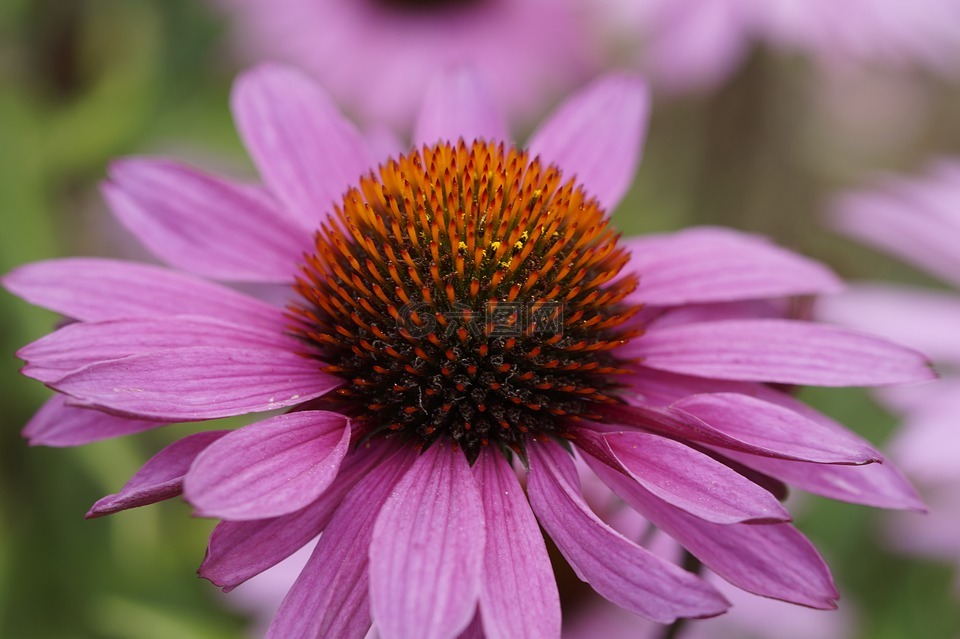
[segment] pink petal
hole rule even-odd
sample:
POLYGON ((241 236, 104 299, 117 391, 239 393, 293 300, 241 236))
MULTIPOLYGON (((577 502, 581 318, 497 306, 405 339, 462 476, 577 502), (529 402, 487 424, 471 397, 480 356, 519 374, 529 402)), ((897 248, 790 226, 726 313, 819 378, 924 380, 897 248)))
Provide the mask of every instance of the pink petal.
POLYGON ((287 639, 305 637, 363 638, 371 625, 368 553, 376 519, 384 503, 396 489, 398 483, 414 461, 410 447, 404 449, 380 463, 349 492, 322 535, 308 563, 284 600, 267 634, 267 639, 287 639))
POLYGON ((624 75, 611 75, 600 79, 559 107, 532 136, 528 145, 531 156, 539 156, 546 164, 555 164, 562 170, 565 179, 575 178, 585 189, 588 195, 596 197, 607 210, 615 209, 632 182, 639 162, 648 120, 650 97, 646 85, 635 77, 624 75))
POLYGON ((510 140, 506 122, 491 94, 472 70, 467 68, 459 68, 435 77, 429 86, 417 121, 413 138, 414 144, 432 145, 440 141, 455 143, 461 138, 468 144, 477 139, 492 141, 506 141, 510 140))
POLYGON ((679 617, 704 617, 719 614, 727 609, 728 603, 715 589, 696 577, 628 540, 603 523, 588 507, 581 496, 572 458, 553 442, 532 442, 528 449, 531 457, 528 487, 530 500, 540 522, 579 577, 610 601, 630 611, 660 623, 670 623, 679 617))
POLYGON ((947 561, 955 565, 960 552, 960 495, 953 484, 938 487, 930 487, 924 492, 930 505, 929 512, 920 517, 915 513, 896 513, 884 521, 883 537, 895 548, 914 554, 947 561))
POLYGON ((198 316, 170 316, 153 319, 123 319, 70 324, 22 348, 17 355, 28 363, 22 370, 23 374, 43 382, 55 382, 70 373, 93 364, 144 353, 191 346, 257 348, 296 350, 300 347, 297 341, 283 334, 280 325, 271 331, 198 316))
POLYGON ((378 162, 382 163, 389 158, 395 158, 410 147, 403 143, 394 131, 388 126, 381 122, 372 125, 365 129, 363 133, 371 158, 378 162))
POLYGON ((836 292, 843 288, 840 280, 827 268, 819 263, 779 247, 761 237, 725 229, 704 227, 663 235, 654 235, 631 239, 623 242, 631 251, 631 259, 625 270, 638 273, 641 287, 631 296, 638 302, 656 306, 665 306, 695 303, 710 303, 836 292))
POLYGON ((484 553, 485 533, 483 504, 472 472, 464 454, 438 442, 424 452, 396 487, 377 519, 370 548, 371 574, 370 592, 373 614, 384 638, 440 639, 453 636, 465 629, 472 619, 480 592, 484 553))
POLYGON ((957 250, 956 241, 958 234, 955 212, 960 190, 954 183, 952 194, 936 193, 937 187, 934 182, 913 182, 905 180, 888 180, 879 190, 848 193, 834 202, 834 225, 839 231, 916 265, 948 282, 960 285, 960 255, 957 250), (942 203, 924 202, 925 198, 943 199, 942 203))
MULTIPOLYGON (((646 325, 647 330, 660 330, 671 326, 728 320, 757 319, 786 319, 795 310, 794 305, 790 303, 794 298, 771 299, 684 305, 675 307, 663 307, 649 306, 641 311, 640 318, 646 325)), ((635 298, 636 301, 642 303, 639 299, 635 298)))
POLYGON ((55 389, 72 396, 76 403, 134 417, 173 421, 191 421, 273 410, 298 404, 322 395, 339 386, 343 380, 321 373, 317 362, 282 349, 202 347, 168 349, 95 364, 70 374, 51 384, 55 389))
POLYGON ((286 324, 281 310, 225 287, 165 268, 117 260, 85 258, 68 258, 39 262, 18 267, 3 277, 2 284, 8 290, 31 303, 82 321, 96 321, 127 317, 154 317, 158 315, 199 315, 219 318, 243 325, 254 325, 271 329, 286 324))
POLYGON ((704 521, 664 502, 645 490, 637 483, 588 456, 587 461, 604 482, 629 504, 657 526, 674 538, 712 570, 738 587, 757 594, 822 609, 834 609, 838 594, 826 565, 810 542, 789 524, 739 524, 723 525, 704 521))
MULTIPOLYGON (((465 630, 458 635, 457 639, 486 639, 491 636, 496 636, 486 632, 479 611, 474 615, 472 620, 465 630)), ((524 635, 527 636, 544 636, 542 635, 524 635)))
POLYGON ((674 326, 651 331, 617 351, 623 357, 641 357, 644 365, 651 368, 684 374, 730 380, 755 381, 826 386, 868 386, 923 381, 935 378, 926 359, 919 353, 873 336, 832 326, 802 321, 765 319, 761 320, 732 320, 674 326))
POLYGON ((611 432, 598 437, 627 473, 643 487, 666 502, 700 518, 717 523, 736 523, 753 520, 788 521, 790 516, 769 492, 725 465, 681 443, 651 434, 639 432, 611 432))
POLYGON ((635 3, 639 7, 653 7, 653 14, 644 16, 644 44, 643 49, 644 65, 658 89, 671 94, 687 92, 706 92, 723 83, 739 67, 752 45, 752 39, 746 32, 750 26, 742 14, 751 13, 740 8, 742 3, 730 2, 705 2, 701 0, 670 0, 657 3, 635 3))
POLYGON ((86 518, 96 518, 131 508, 152 504, 182 494, 183 480, 191 464, 201 452, 230 431, 221 430, 201 432, 184 437, 163 449, 149 460, 123 487, 119 493, 107 496, 96 502, 86 515, 86 518))
POLYGON ((132 158, 112 163, 108 180, 103 185, 103 192, 116 216, 147 248, 164 261, 176 267, 215 279, 274 282, 292 282, 301 253, 311 247, 311 229, 285 214, 273 200, 260 189, 233 183, 170 160, 141 158, 132 158))
POLYGON ((28 422, 22 433, 29 441, 30 445, 38 445, 56 447, 76 446, 144 431, 163 426, 164 422, 127 419, 111 415, 97 410, 80 408, 66 405, 66 397, 57 393, 47 401, 28 422))
POLYGON ((838 500, 882 508, 924 511, 925 507, 917 492, 903 474, 889 462, 852 467, 848 466, 813 464, 797 461, 771 459, 742 454, 735 451, 723 451, 722 454, 738 461, 748 467, 812 493, 838 500))
POLYGON ((957 427, 957 416, 960 410, 960 381, 954 377, 948 385, 945 380, 936 384, 938 392, 931 395, 924 404, 911 410, 904 415, 902 428, 894 435, 889 443, 890 450, 894 452, 899 463, 915 479, 923 484, 954 483, 960 482, 960 467, 957 463, 956 451, 960 450, 960 431, 957 427))
POLYGON ((197 515, 232 520, 249 520, 282 516, 299 510, 318 499, 334 480, 351 441, 347 418, 335 413, 323 411, 302 411, 277 416, 233 431, 198 457, 186 478, 185 497, 194 507, 197 515))
POLYGON ((392 449, 384 444, 371 448, 364 446, 346 456, 333 483, 319 498, 302 509, 280 517, 248 521, 220 521, 210 536, 206 556, 198 572, 201 576, 228 591, 289 557, 325 529, 348 492, 380 463, 392 449))
POLYGON ((883 284, 862 284, 853 286, 842 295, 817 300, 817 317, 830 322, 857 328, 914 348, 927 355, 936 361, 945 360, 960 362, 960 338, 957 334, 957 328, 960 324, 960 298, 954 293, 883 284))
POLYGON ((361 175, 375 167, 367 150, 365 141, 353 125, 341 114, 327 95, 307 77, 294 69, 271 64, 264 64, 241 75, 235 84, 232 99, 234 117, 242 138, 265 183, 282 204, 312 227, 333 211, 333 204, 340 201, 348 187, 357 183, 361 175))
POLYGON ((542 534, 513 469, 499 451, 484 449, 474 466, 483 502, 487 539, 484 555, 483 578, 480 595, 480 610, 486 635, 489 639, 520 637, 560 637, 561 615, 557 585, 542 534))
MULTIPOLYGON (((755 455, 820 463, 857 464, 873 458, 864 459, 862 444, 853 449, 841 439, 843 447, 836 449, 831 447, 832 441, 818 442, 814 445, 799 445, 793 438, 794 433, 787 428, 771 437, 764 433, 757 437, 750 436, 751 430, 747 427, 731 428, 732 434, 725 432, 726 424, 714 425, 684 410, 673 407, 648 407, 635 398, 627 397, 628 401, 637 405, 611 405, 600 408, 606 419, 606 425, 593 424, 591 427, 609 431, 616 431, 626 427, 648 430, 676 439, 693 441, 755 455), (739 432, 746 433, 747 437, 739 437, 739 432)), ((744 415, 734 415, 739 419, 746 419, 744 415)), ((804 423, 798 418, 795 423, 804 423)), ((762 423, 757 427, 762 430, 762 423)))
POLYGON ((760 384, 712 379, 675 374, 637 366, 623 379, 642 406, 667 406, 689 395, 703 393, 736 392, 755 396, 772 401, 762 393, 768 391, 781 395, 782 393, 770 391, 770 387, 760 384), (760 391, 762 394, 754 394, 754 390, 760 391))
POLYGON ((883 457, 862 439, 855 437, 845 429, 838 431, 827 427, 788 408, 739 393, 711 393, 688 396, 674 403, 673 407, 695 416, 728 435, 764 448, 786 453, 793 458, 824 463, 859 464, 881 461, 883 457))
POLYGON ((756 595, 736 587, 707 571, 706 579, 716 586, 732 603, 731 613, 699 628, 689 627, 684 639, 747 639, 742 635, 750 629, 771 629, 775 634, 773 638, 753 635, 750 639, 819 639, 851 639, 859 636, 865 626, 862 619, 857 618, 858 611, 853 602, 845 600, 838 610, 818 610, 756 595))
MULTIPOLYGON (((861 466, 813 465, 778 455, 785 463, 777 463, 773 457, 711 442, 711 446, 724 448, 721 453, 763 473, 786 481, 810 492, 845 501, 887 508, 923 510, 923 506, 912 486, 892 464, 886 463, 861 466)), ((652 371, 639 371, 630 377, 630 382, 636 390, 650 401, 671 403, 690 394, 709 392, 736 392, 744 395, 748 394, 762 401, 781 406, 816 424, 817 432, 824 428, 842 436, 842 441, 859 442, 862 447, 872 449, 870 444, 838 423, 790 396, 763 385, 702 379, 652 371)), ((797 432, 806 432, 808 426, 802 426, 797 432)), ((834 439, 828 434, 824 440, 834 439)))

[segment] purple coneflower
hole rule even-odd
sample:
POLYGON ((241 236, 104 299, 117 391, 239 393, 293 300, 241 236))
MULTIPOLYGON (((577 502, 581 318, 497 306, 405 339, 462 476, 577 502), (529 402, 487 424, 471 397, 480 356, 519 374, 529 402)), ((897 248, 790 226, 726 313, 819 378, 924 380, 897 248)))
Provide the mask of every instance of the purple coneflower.
POLYGON ((8 290, 77 321, 20 350, 25 372, 59 392, 25 429, 33 444, 80 444, 169 423, 286 410, 242 429, 191 434, 158 453, 116 494, 98 501, 88 515, 99 516, 183 494, 199 515, 220 518, 200 574, 227 590, 277 563, 320 534, 316 548, 271 625, 271 637, 363 636, 374 622, 384 637, 452 637, 468 628, 492 637, 557 636, 561 626, 558 594, 540 525, 581 578, 612 603, 657 622, 720 614, 729 604, 713 586, 617 532, 588 508, 574 461, 578 455, 615 493, 721 577, 750 592, 816 608, 833 608, 838 595, 826 566, 778 501, 786 482, 836 499, 892 508, 920 508, 912 489, 869 444, 770 384, 877 385, 932 378, 923 356, 865 333, 778 316, 783 298, 836 291, 840 283, 826 268, 757 237, 712 227, 622 241, 608 219, 634 175, 649 104, 643 83, 624 75, 604 78, 563 104, 521 148, 508 143, 505 124, 471 75, 464 73, 432 85, 410 149, 377 166, 357 132, 317 87, 295 71, 265 66, 241 76, 233 96, 235 118, 265 186, 240 185, 163 159, 129 159, 113 164, 104 193, 121 221, 172 268, 82 257, 21 266, 2 280, 8 290), (291 301, 280 308, 206 279, 285 284, 291 301))
POLYGON ((779 51, 807 56, 829 70, 863 65, 905 69, 924 68, 953 77, 960 71, 960 5, 952 0, 919 0, 911 3, 900 0, 846 0, 842 4, 829 0, 603 0, 598 6, 595 0, 583 0, 605 32, 633 40, 640 65, 660 87, 668 91, 687 91, 715 87, 737 69, 757 42, 779 51))
POLYGON ((461 64, 474 68, 510 119, 533 120, 551 101, 578 84, 599 66, 599 54, 578 17, 579 4, 574 0, 274 0, 268 3, 257 0, 213 0, 230 20, 237 54, 246 60, 290 62, 309 72, 340 104, 365 123, 386 123, 401 131, 409 131, 430 81, 440 72, 461 64))
POLYGON ((870 187, 844 194, 836 200, 833 223, 845 234, 887 252, 931 274, 953 290, 945 290, 880 283, 857 284, 843 295, 821 302, 820 313, 833 321, 864 328, 923 349, 933 358, 944 377, 936 383, 915 388, 887 389, 879 398, 895 413, 903 415, 903 427, 892 437, 891 450, 920 485, 931 509, 927 518, 897 518, 890 536, 898 547, 955 561, 960 559, 960 468, 955 461, 960 441, 956 418, 960 411, 960 295, 960 250, 960 161, 953 159, 933 162, 924 175, 916 177, 886 176, 870 187))

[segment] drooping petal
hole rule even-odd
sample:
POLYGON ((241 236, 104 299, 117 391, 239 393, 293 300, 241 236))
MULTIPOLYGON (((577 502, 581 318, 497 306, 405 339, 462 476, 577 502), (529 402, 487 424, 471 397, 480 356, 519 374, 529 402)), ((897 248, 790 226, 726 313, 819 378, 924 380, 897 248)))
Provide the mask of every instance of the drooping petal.
POLYGON ((581 496, 572 459, 557 445, 551 442, 536 442, 528 447, 531 456, 528 483, 530 500, 540 522, 580 578, 589 583, 600 594, 614 603, 635 613, 660 623, 670 623, 679 617, 704 617, 719 614, 728 608, 726 600, 713 588, 701 580, 621 536, 601 521, 588 507, 581 496))
MULTIPOLYGON (((804 442, 795 441, 789 428, 790 423, 807 425, 799 416, 781 423, 781 428, 768 433, 762 432, 763 422, 758 422, 755 430, 746 425, 730 429, 733 434, 727 433, 723 424, 716 426, 689 412, 673 406, 663 407, 648 407, 633 397, 627 397, 627 401, 636 405, 612 405, 599 408, 608 423, 604 430, 615 431, 627 427, 649 430, 682 440, 690 440, 717 447, 730 449, 754 455, 818 463, 839 464, 862 464, 874 459, 878 456, 865 454, 869 447, 858 442, 851 443, 842 438, 829 438, 825 441, 804 442), (761 431, 756 438, 751 433, 756 430, 761 431)), ((749 416, 736 414, 733 419, 747 419, 749 416)), ((782 421, 785 416, 777 412, 776 417, 782 421)), ((762 408, 774 411, 775 406, 762 408)))
MULTIPOLYGON (((711 443, 721 454, 769 476, 778 478, 810 492, 841 500, 879 507, 918 510, 924 509, 915 490, 891 463, 878 463, 861 466, 811 464, 784 456, 774 457, 719 444, 711 443), (775 463, 779 459, 785 460, 783 464, 775 463)), ((815 423, 814 432, 827 431, 841 436, 840 442, 859 443, 862 450, 873 449, 870 444, 838 423, 793 397, 765 385, 704 379, 647 370, 639 370, 629 376, 629 383, 647 402, 672 404, 686 396, 707 393, 736 393, 782 407, 805 419, 815 423)), ((810 426, 798 424, 797 432, 806 433, 810 426)), ((824 435, 822 443, 836 440, 834 435, 824 435)))
POLYGON ((470 624, 480 594, 485 538, 483 504, 468 462, 462 452, 437 443, 424 452, 396 487, 377 519, 370 548, 372 608, 383 638, 439 639, 454 636, 470 624))
POLYGON ((273 282, 292 282, 301 253, 310 247, 311 228, 289 215, 261 189, 234 183, 202 172, 172 160, 141 158, 131 158, 112 163, 108 181, 103 184, 103 192, 115 215, 150 251, 170 265, 214 279, 273 282))
POLYGON ((93 364, 156 351, 194 346, 283 349, 296 351, 300 346, 294 339, 283 334, 279 326, 274 332, 200 316, 168 316, 153 319, 143 318, 111 320, 70 324, 22 348, 17 355, 28 363, 22 370, 23 374, 44 382, 53 382, 72 372, 93 364))
POLYGON ((383 505, 414 461, 411 449, 405 448, 378 465, 349 492, 324 531, 308 563, 285 598, 270 627, 266 639, 282 639, 328 637, 363 639, 371 625, 368 553, 376 519, 383 505))
POLYGON ((47 401, 33 416, 23 430, 22 435, 27 438, 30 444, 55 447, 64 447, 77 446, 152 429, 163 426, 163 422, 158 421, 129 419, 112 415, 93 409, 84 409, 66 405, 66 397, 57 393, 47 401))
POLYGON ((274 329, 285 324, 282 311, 263 302, 216 284, 162 267, 118 260, 87 258, 65 258, 33 263, 19 267, 4 276, 1 282, 6 289, 31 303, 82 321, 98 321, 126 317, 154 317, 158 315, 199 315, 218 318, 244 325, 253 325, 274 329))
POLYGON ((812 464, 798 461, 774 459, 742 454, 735 451, 723 451, 722 454, 740 462, 746 466, 806 491, 833 499, 882 508, 924 511, 925 507, 917 492, 906 478, 895 466, 888 462, 863 466, 851 466, 812 464))
POLYGON ((642 151, 649 114, 650 97, 646 85, 637 78, 624 75, 611 75, 599 80, 558 108, 531 137, 528 147, 532 156, 540 156, 544 163, 557 165, 562 171, 565 179, 577 178, 577 182, 583 185, 589 195, 596 197, 607 210, 613 210, 617 206, 633 180, 642 151))
POLYGON ((379 463, 392 448, 386 445, 364 446, 346 456, 333 483, 317 500, 298 511, 279 517, 249 521, 220 521, 210 536, 206 556, 197 573, 228 592, 248 579, 270 568, 290 556, 325 529, 347 493, 379 463))
POLYGON ((468 144, 477 138, 492 141, 509 141, 509 135, 506 122, 491 94, 482 83, 480 77, 469 68, 459 68, 435 77, 429 86, 416 125, 413 139, 414 143, 431 145, 441 141, 455 143, 462 137, 468 144))
POLYGON ((675 539, 713 571, 736 586, 757 594, 821 609, 835 609, 838 594, 826 565, 811 543, 790 524, 739 524, 721 525, 702 520, 662 501, 625 476, 586 455, 587 462, 606 484, 630 505, 675 539))
POLYGON ((790 516, 769 492, 725 465, 681 443, 656 435, 639 432, 612 432, 597 436, 624 470, 643 487, 666 502, 700 518, 717 523, 736 523, 753 520, 772 521, 788 521, 790 516))
POLYGON ((491 639, 519 637, 559 637, 561 628, 560 602, 555 577, 541 532, 514 471, 500 452, 484 448, 474 466, 483 503, 487 539, 484 554, 483 577, 480 595, 480 609, 485 635, 491 639))
POLYGON ((923 381, 935 378, 926 359, 919 353, 877 337, 838 327, 801 321, 765 319, 761 320, 730 320, 673 326, 651 331, 618 351, 623 357, 642 357, 643 365, 659 370, 718 379, 829 386, 868 386, 923 381))
POLYGON ((186 347, 164 350, 98 363, 76 371, 50 384, 53 388, 71 396, 76 403, 135 417, 172 421, 192 421, 274 410, 297 404, 322 395, 339 386, 342 380, 320 372, 315 362, 286 350, 263 348, 186 347))
POLYGON ((367 150, 365 141, 356 129, 338 110, 330 98, 305 75, 293 69, 265 63, 241 75, 235 84, 232 99, 234 117, 241 136, 266 185, 279 201, 312 227, 333 212, 333 204, 340 201, 347 188, 356 182, 362 174, 375 167, 367 150))
POLYGON ((732 437, 766 448, 790 453, 793 457, 813 461, 825 461, 831 463, 861 464, 883 460, 881 454, 859 438, 855 437, 846 430, 835 431, 785 407, 739 393, 711 393, 688 396, 674 403, 673 407, 695 416, 732 437))
POLYGON ((213 443, 230 431, 221 430, 200 432, 183 438, 164 448, 139 469, 117 494, 109 495, 96 502, 86 515, 87 518, 100 517, 131 508, 147 505, 177 496, 182 493, 184 477, 196 457, 213 443))
POLYGON ((626 240, 623 244, 631 250, 631 258, 624 270, 638 273, 641 285, 631 298, 640 303, 657 306, 665 306, 695 303, 710 303, 836 292, 842 288, 840 280, 822 264, 779 247, 761 237, 726 229, 705 227, 663 235, 652 235, 626 240))
POLYGON ((197 515, 232 520, 249 520, 282 516, 301 509, 318 499, 334 480, 351 441, 347 418, 335 413, 324 411, 299 411, 278 416, 235 430, 199 455, 188 473, 185 483, 185 497, 194 507, 197 515))

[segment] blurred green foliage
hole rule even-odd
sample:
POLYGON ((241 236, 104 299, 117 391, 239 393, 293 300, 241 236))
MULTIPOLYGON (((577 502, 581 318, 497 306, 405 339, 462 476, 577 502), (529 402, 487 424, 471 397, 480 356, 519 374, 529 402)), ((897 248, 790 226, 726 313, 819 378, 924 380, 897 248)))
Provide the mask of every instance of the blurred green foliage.
MULTIPOLYGON (((247 164, 229 117, 227 99, 234 68, 223 41, 224 26, 199 3, 186 0, 3 0, 0 13, 0 273, 27 261, 69 254, 123 254, 128 250, 109 228, 96 188, 111 157, 180 148, 232 167, 247 164)), ((186 425, 69 450, 28 448, 18 432, 47 395, 43 387, 20 376, 12 352, 49 331, 56 318, 0 291, 0 585, 0 637, 15 639, 75 637, 184 639, 244 636, 245 620, 225 610, 214 587, 194 576, 212 523, 191 518, 185 504, 173 502, 88 522, 81 517, 96 498, 116 490, 155 450, 194 428, 186 425)), ((960 151, 960 121, 950 120, 960 102, 955 89, 925 80, 937 109, 910 144, 869 163, 841 162, 819 153, 809 134, 811 71, 801 62, 760 54, 720 93, 658 105, 638 182, 616 217, 626 234, 676 229, 696 223, 726 224, 767 233, 784 243, 827 260, 844 274, 925 281, 895 262, 829 235, 821 225, 821 203, 828 191, 877 168, 915 167, 926 155, 960 151)), ((895 556, 878 543, 882 512, 816 499, 799 523, 826 555, 840 583, 844 602, 858 609, 865 639, 946 639, 960 634, 960 619, 949 567, 895 556)), ((804 397, 873 440, 883 441, 895 424, 860 391, 810 391, 804 397)))

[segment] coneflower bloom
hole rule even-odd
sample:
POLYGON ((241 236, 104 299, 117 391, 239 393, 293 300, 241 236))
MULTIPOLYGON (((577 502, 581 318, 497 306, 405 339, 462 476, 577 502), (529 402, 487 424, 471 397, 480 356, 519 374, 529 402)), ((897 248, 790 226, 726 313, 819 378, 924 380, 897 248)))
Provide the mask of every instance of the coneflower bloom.
POLYGON ((385 123, 400 131, 409 132, 431 79, 453 66, 472 66, 511 120, 533 120, 553 101, 589 77, 599 66, 598 48, 578 17, 581 9, 576 0, 276 0, 266 3, 259 0, 213 0, 230 24, 236 55, 249 61, 274 61, 294 64, 310 73, 341 105, 365 123, 385 123))
POLYGON ((510 143, 497 110, 469 73, 436 83, 425 101, 412 148, 376 166, 357 132, 319 89, 296 71, 263 66, 240 77, 233 96, 234 117, 265 184, 242 185, 163 159, 129 159, 113 164, 104 193, 120 220, 172 268, 82 258, 26 264, 2 279, 8 290, 77 321, 20 350, 25 372, 58 392, 25 429, 34 444, 78 444, 174 422, 208 420, 247 413, 286 411, 240 429, 193 434, 160 451, 118 493, 98 501, 88 515, 98 516, 182 494, 200 516, 220 518, 199 573, 225 589, 233 588, 323 535, 270 627, 272 637, 363 636, 374 623, 383 637, 452 637, 467 629, 493 637, 558 636, 560 601, 540 525, 579 576, 610 602, 658 622, 720 614, 729 604, 712 586, 618 533, 592 511, 582 495, 575 455, 628 503, 729 582, 751 592, 817 608, 832 608, 838 595, 826 566, 778 501, 786 482, 835 498, 891 508, 918 508, 915 493, 869 444, 769 384, 874 385, 930 379, 923 355, 853 330, 777 317, 783 298, 835 291, 839 282, 825 267, 752 236, 712 227, 622 241, 605 212, 615 208, 634 174, 649 103, 643 83, 626 76, 605 77, 561 106, 521 148, 510 143), (207 279, 282 283, 290 302, 276 307, 207 279))
MULTIPOLYGON (((848 0, 839 4, 830 0, 605 0, 591 15, 600 20, 602 30, 628 41, 632 38, 638 62, 659 86, 668 91, 685 91, 711 88, 725 81, 740 66, 753 46, 760 43, 780 52, 805 55, 824 68, 837 70, 853 66, 880 66, 896 69, 928 69, 954 78, 960 69, 956 63, 960 52, 960 5, 950 0, 920 0, 911 3, 898 0, 848 0)), ((597 6, 590 0, 583 4, 597 6)))
POLYGON ((832 222, 842 233, 897 257, 931 274, 951 289, 935 289, 876 282, 857 284, 840 296, 820 302, 820 314, 833 321, 864 328, 925 350, 934 359, 944 378, 936 383, 915 388, 887 389, 878 396, 891 411, 903 416, 903 425, 892 438, 891 451, 918 482, 931 510, 926 517, 897 517, 890 536, 899 548, 960 561, 960 472, 955 457, 960 441, 956 415, 960 414, 960 300, 960 251, 960 159, 945 159, 932 163, 921 177, 886 176, 871 186, 844 194, 835 201, 832 222))

